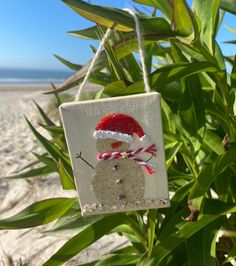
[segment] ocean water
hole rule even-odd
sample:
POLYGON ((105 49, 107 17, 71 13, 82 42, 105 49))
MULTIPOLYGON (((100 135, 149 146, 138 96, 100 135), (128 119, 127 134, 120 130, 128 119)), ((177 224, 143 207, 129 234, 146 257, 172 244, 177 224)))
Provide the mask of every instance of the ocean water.
POLYGON ((17 84, 42 83, 40 84, 52 82, 53 83, 60 83, 62 82, 73 74, 73 72, 69 71, 64 71, 44 70, 40 70, 20 69, 6 69, 0 68, 0 84, 17 84))

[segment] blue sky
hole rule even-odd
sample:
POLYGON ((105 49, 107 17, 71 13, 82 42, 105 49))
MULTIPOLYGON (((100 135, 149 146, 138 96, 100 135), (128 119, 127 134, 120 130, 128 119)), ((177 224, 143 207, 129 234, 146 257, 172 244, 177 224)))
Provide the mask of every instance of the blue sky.
MULTIPOLYGON (((92 41, 78 39, 67 34, 66 32, 72 30, 82 29, 92 25, 92 23, 81 17, 74 12, 59 0, 12 0, 10 1, 1 1, 0 14, 0 68, 45 69, 49 69, 62 70, 66 69, 63 65, 54 58, 52 54, 57 54, 75 63, 84 64, 92 55, 89 45, 92 41)), ((92 0, 91 3, 106 5, 111 5, 122 8, 131 6, 133 1, 123 0, 92 0)), ((223 28, 219 35, 220 37, 219 42, 228 39, 236 39, 235 35, 223 28)), ((236 23, 236 19, 233 15, 227 14, 223 24, 228 26, 235 27, 236 23)), ((223 51, 228 54, 235 54, 236 50, 235 45, 224 44, 223 51)))

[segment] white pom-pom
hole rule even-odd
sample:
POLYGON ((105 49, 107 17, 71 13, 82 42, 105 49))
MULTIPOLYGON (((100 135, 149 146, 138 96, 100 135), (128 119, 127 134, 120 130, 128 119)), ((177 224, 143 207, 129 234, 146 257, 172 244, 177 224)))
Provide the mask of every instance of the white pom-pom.
POLYGON ((150 141, 150 137, 146 135, 144 135, 144 136, 140 138, 140 141, 144 144, 148 144, 150 141))

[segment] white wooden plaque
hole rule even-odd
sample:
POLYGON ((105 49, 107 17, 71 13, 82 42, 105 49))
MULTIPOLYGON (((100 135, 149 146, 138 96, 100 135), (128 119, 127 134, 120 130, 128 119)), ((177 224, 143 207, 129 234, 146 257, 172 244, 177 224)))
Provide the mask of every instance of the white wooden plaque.
POLYGON ((169 207, 170 203, 169 198, 168 187, 163 140, 163 134, 160 104, 160 94, 155 92, 145 94, 141 94, 123 97, 108 98, 104 99, 84 101, 73 103, 65 103, 60 106, 60 111, 64 128, 80 201, 81 209, 83 215, 90 215, 94 214, 158 208, 169 207))

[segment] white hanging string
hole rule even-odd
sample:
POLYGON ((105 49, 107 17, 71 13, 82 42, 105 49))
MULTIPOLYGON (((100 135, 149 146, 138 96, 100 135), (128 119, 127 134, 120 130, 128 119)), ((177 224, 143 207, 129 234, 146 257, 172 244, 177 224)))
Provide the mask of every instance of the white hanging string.
POLYGON ((141 62, 142 70, 143 74, 144 86, 146 93, 150 93, 151 91, 151 89, 149 83, 148 73, 145 62, 145 56, 143 46, 143 39, 141 27, 140 21, 135 11, 136 10, 128 9, 124 9, 126 10, 134 17, 136 33, 137 37, 138 44, 138 48, 141 62))
POLYGON ((86 74, 84 79, 80 85, 76 96, 75 98, 75 102, 79 101, 81 96, 81 93, 84 87, 88 81, 89 78, 93 70, 95 64, 106 41, 111 33, 111 29, 109 28, 108 28, 100 43, 100 44, 92 60, 88 70, 86 74))
MULTIPOLYGON (((151 90, 149 83, 148 72, 145 63, 145 56, 143 48, 143 40, 142 36, 141 25, 138 17, 134 10, 128 9, 123 9, 127 11, 134 17, 136 34, 137 35, 138 47, 141 63, 143 75, 144 84, 145 92, 150 94, 151 90)), ((79 101, 81 96, 81 93, 89 78, 92 72, 97 59, 106 41, 110 35, 112 30, 108 29, 103 37, 99 46, 93 58, 89 68, 86 74, 84 79, 80 85, 75 100, 75 102, 79 101)))

